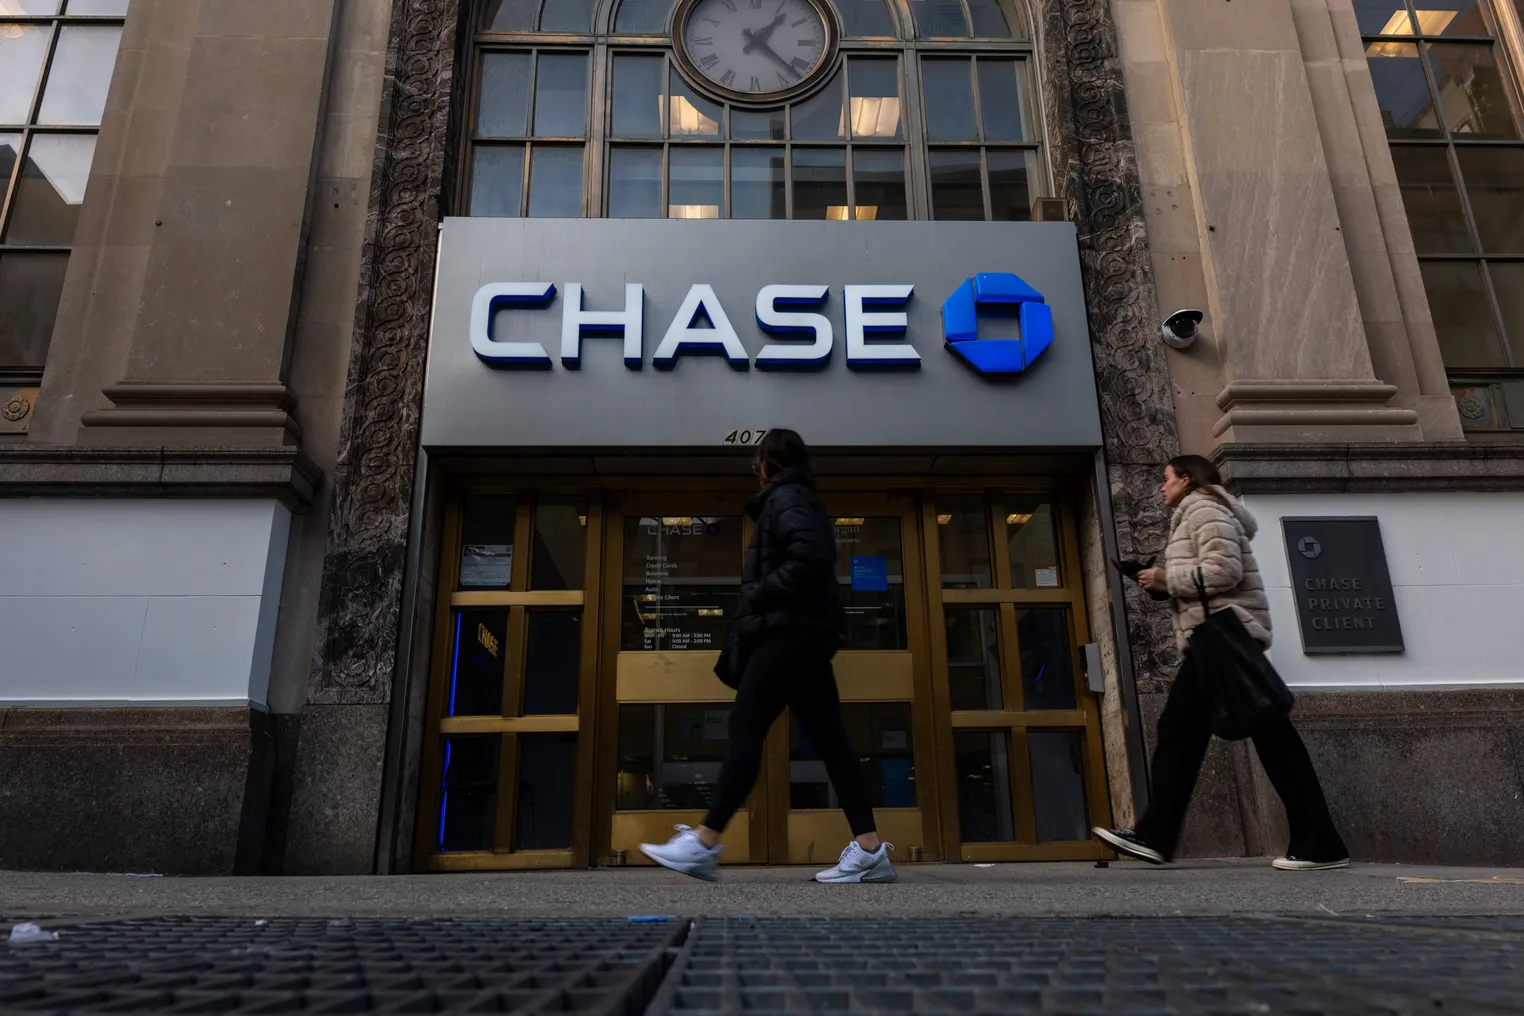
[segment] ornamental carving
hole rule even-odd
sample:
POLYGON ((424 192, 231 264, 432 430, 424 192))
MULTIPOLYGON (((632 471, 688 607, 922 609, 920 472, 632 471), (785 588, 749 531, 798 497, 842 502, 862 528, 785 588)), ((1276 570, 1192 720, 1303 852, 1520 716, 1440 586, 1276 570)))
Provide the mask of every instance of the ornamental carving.
MULTIPOLYGON (((1122 556, 1139 559, 1161 555, 1168 535, 1168 518, 1156 490, 1163 463, 1179 452, 1167 363, 1157 338, 1155 292, 1147 246, 1135 149, 1128 120, 1115 28, 1108 0, 1044 0, 1035 20, 1044 75, 1044 100, 1053 173, 1077 232, 1119 548, 1122 556)), ((1179 663, 1167 609, 1129 584, 1126 613, 1139 691, 1162 691, 1179 663)))
POLYGON ((0 415, 5 421, 14 423, 23 420, 32 410, 32 401, 24 393, 16 393, 9 397, 0 408, 0 415))
POLYGON ((389 700, 398 638, 402 585, 421 410, 423 371, 446 156, 456 40, 462 0, 393 0, 390 41, 360 278, 360 288, 334 488, 309 698, 313 703, 381 703, 389 700))

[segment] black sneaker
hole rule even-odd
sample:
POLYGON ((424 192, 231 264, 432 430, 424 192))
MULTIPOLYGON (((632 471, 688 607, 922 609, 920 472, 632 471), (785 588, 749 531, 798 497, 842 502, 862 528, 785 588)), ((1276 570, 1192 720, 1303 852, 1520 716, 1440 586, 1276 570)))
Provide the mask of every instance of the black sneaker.
POLYGON ((1096 827, 1092 831, 1100 840, 1122 853, 1153 864, 1161 865, 1167 863, 1166 858, 1158 851, 1142 842, 1132 830, 1113 830, 1096 827))
POLYGON ((1278 857, 1272 861, 1272 867, 1279 870, 1294 871, 1307 871, 1337 869, 1349 867, 1350 861, 1348 857, 1338 859, 1322 860, 1316 860, 1289 855, 1282 857, 1278 857))

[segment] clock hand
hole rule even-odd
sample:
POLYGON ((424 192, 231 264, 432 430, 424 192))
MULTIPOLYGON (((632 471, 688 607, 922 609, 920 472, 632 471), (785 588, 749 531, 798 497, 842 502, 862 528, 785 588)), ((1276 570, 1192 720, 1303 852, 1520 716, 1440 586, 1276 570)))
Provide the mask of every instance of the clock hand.
POLYGON ((751 33, 753 40, 759 42, 767 42, 775 30, 782 24, 785 19, 785 15, 780 13, 770 24, 761 29, 751 33))
POLYGON ((754 49, 759 49, 774 61, 787 70, 797 78, 801 77, 798 71, 773 50, 765 41, 758 40, 754 37, 750 37, 750 41, 743 51, 750 52, 754 49))

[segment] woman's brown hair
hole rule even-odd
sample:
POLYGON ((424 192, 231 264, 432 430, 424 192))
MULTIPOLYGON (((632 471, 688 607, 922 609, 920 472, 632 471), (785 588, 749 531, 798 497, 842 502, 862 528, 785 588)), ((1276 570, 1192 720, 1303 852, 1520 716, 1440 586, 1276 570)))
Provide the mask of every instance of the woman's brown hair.
POLYGON ((1222 478, 1216 466, 1208 459, 1199 455, 1188 454, 1177 456, 1169 460, 1167 464, 1178 476, 1189 478, 1192 487, 1203 488, 1222 485, 1222 478))

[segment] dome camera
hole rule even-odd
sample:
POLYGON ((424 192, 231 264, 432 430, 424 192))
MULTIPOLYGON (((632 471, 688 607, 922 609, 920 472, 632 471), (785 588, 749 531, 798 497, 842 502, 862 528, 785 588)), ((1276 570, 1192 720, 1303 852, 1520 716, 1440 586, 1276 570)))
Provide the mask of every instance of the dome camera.
POLYGON ((1204 318, 1204 312, 1194 309, 1182 309, 1171 314, 1162 324, 1160 328, 1161 337, 1166 344, 1176 349, 1184 349, 1193 344, 1198 332, 1198 326, 1204 318))

